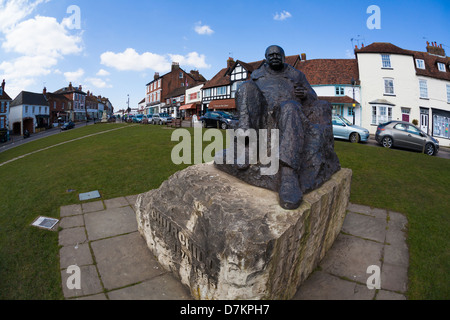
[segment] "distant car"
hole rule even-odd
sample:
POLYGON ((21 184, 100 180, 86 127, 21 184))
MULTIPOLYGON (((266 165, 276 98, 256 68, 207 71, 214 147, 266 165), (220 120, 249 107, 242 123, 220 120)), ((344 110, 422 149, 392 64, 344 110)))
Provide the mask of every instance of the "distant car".
POLYGON ((169 114, 165 113, 161 113, 157 114, 154 114, 152 118, 152 122, 153 124, 157 124, 162 125, 172 121, 173 120, 171 116, 169 114))
POLYGON ((66 122, 66 124, 65 122, 61 128, 61 130, 69 130, 74 128, 75 127, 75 123, 73 122, 66 122))
POLYGON ((347 140, 353 143, 366 142, 368 141, 370 135, 369 130, 359 126, 354 125, 348 120, 341 116, 332 116, 333 128, 334 139, 342 139, 347 140))
POLYGON ((115 116, 111 116, 110 118, 109 116, 108 122, 111 123, 115 123, 117 120, 115 116))
POLYGON ((133 119, 133 122, 136 123, 142 123, 142 121, 144 117, 144 115, 142 114, 138 114, 140 115, 136 115, 133 119))
POLYGON ((239 119, 231 114, 226 112, 220 111, 211 111, 213 112, 208 112, 203 116, 200 119, 204 128, 212 127, 221 129, 225 130, 229 128, 237 128, 238 122, 239 124, 239 119))
POLYGON ((419 151, 431 156, 437 155, 439 151, 439 141, 422 131, 410 123, 401 121, 392 121, 378 126, 376 136, 376 141, 385 148, 391 148, 396 147, 419 151))

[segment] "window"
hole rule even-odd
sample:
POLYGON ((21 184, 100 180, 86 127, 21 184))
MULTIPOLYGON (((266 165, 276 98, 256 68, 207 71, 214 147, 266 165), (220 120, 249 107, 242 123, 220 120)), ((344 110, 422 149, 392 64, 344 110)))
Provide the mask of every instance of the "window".
POLYGON ((434 130, 433 135, 436 136, 446 138, 450 138, 449 125, 449 119, 450 118, 439 115, 434 115, 434 130))
POLYGON ((416 59, 416 64, 417 68, 421 69, 425 69, 425 64, 424 60, 420 59, 416 59))
POLYGON ((25 106, 25 113, 28 113, 28 106, 25 106))
POLYGON ((0 87, 0 96, 3 95, 3 89, 4 88, 0 87))
POLYGON ((355 108, 353 107, 348 107, 348 116, 354 116, 355 112, 355 108))
POLYGON ((338 86, 336 88, 336 96, 344 96, 345 94, 345 92, 344 87, 338 86))
POLYGON ((382 67, 385 68, 392 68, 391 66, 391 62, 390 55, 384 54, 382 54, 382 67))
POLYGON ((420 92, 420 98, 424 98, 426 99, 428 98, 428 94, 427 81, 425 80, 419 80, 420 92))
POLYGON ((217 90, 217 95, 226 95, 227 91, 227 87, 225 86, 221 86, 223 87, 218 87, 217 90))
POLYGON ((6 112, 5 103, 3 100, 1 103, 0 109, 0 113, 5 113, 6 112))
POLYGON ((180 72, 179 74, 179 78, 182 79, 184 78, 183 72, 180 72))
POLYGON ((447 102, 450 103, 450 85, 448 84, 446 85, 447 93, 447 102))
POLYGON ((206 89, 204 90, 203 91, 203 96, 204 98, 208 98, 211 97, 211 89, 206 89))
POLYGON ((394 89, 394 80, 392 79, 387 78, 385 79, 384 80, 385 94, 388 95, 393 95, 395 94, 394 89))
POLYGON ((333 107, 332 114, 334 115, 338 115, 343 116, 344 114, 344 107, 341 105, 333 105, 333 107))
POLYGON ((443 63, 438 62, 437 64, 438 66, 438 70, 442 72, 446 72, 445 64, 443 63))
POLYGON ((372 123, 373 125, 377 125, 392 121, 392 107, 382 106, 373 106, 372 109, 372 123))

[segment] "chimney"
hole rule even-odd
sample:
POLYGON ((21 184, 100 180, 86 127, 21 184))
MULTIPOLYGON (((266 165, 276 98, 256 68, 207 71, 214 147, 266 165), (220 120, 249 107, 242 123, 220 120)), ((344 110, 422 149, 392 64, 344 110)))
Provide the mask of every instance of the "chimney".
POLYGON ((44 87, 43 90, 43 94, 46 95, 47 91, 46 87, 44 87))
POLYGON ((173 62, 172 65, 172 71, 176 71, 176 70, 180 69, 179 63, 177 62, 173 62))
POLYGON ((199 71, 197 70, 192 70, 191 69, 190 74, 194 76, 195 79, 198 79, 199 77, 199 71))
POLYGON ((154 76, 154 80, 155 80, 159 79, 160 75, 157 71, 154 76))
POLYGON ((306 53, 302 53, 301 55, 301 59, 302 61, 306 61, 307 59, 306 53))
POLYGON ((81 91, 82 91, 82 86, 80 84, 78 89, 81 91))
POLYGON ((229 57, 229 59, 227 61, 227 67, 230 68, 234 65, 235 62, 233 58, 229 57))
POLYGON ((1 86, 4 92, 5 84, 5 79, 3 79, 1 86))
POLYGON ((438 46, 436 42, 432 42, 430 47, 429 42, 427 42, 427 52, 430 54, 441 56, 445 57, 446 56, 445 49, 440 45, 438 46))
POLYGON ((73 89, 72 83, 70 81, 69 86, 69 91, 72 91, 73 89))
POLYGON ((88 89, 87 96, 90 96, 90 91, 88 89))

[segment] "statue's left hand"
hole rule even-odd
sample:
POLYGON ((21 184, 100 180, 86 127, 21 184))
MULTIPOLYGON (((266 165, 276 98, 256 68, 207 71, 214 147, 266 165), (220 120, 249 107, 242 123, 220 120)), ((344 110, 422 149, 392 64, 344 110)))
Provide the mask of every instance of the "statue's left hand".
POLYGON ((296 86, 295 89, 295 95, 302 100, 306 99, 307 97, 307 89, 303 86, 296 86))

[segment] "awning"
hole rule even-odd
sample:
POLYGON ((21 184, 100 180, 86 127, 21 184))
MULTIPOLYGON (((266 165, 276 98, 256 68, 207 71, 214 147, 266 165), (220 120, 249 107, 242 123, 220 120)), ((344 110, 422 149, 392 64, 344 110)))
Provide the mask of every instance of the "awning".
POLYGON ((236 106, 235 99, 227 99, 223 100, 215 100, 210 103, 208 107, 208 109, 213 110, 223 110, 236 109, 236 106))
POLYGON ((197 104, 190 104, 188 105, 184 105, 179 108, 180 112, 181 110, 185 110, 196 109, 197 108, 197 104))

